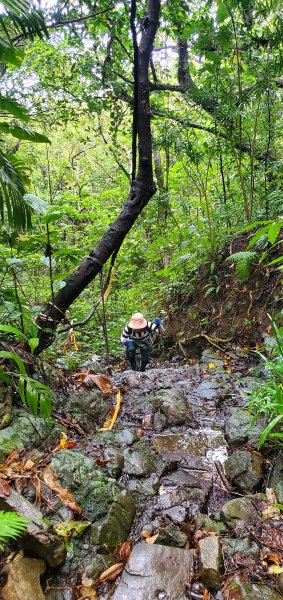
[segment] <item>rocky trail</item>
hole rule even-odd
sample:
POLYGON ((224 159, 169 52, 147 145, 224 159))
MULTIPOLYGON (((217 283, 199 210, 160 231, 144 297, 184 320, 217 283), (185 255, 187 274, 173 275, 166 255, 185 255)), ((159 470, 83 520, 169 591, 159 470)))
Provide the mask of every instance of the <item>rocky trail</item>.
POLYGON ((279 600, 283 593, 283 577, 279 567, 283 558, 283 521, 277 503, 283 503, 283 469, 282 452, 259 452, 256 447, 265 423, 252 424, 247 408, 247 392, 253 381, 249 359, 232 352, 223 359, 210 350, 204 350, 199 364, 169 364, 145 372, 115 371, 109 381, 113 392, 103 393, 90 378, 73 378, 53 409, 55 421, 43 422, 19 408, 11 425, 0 432, 0 457, 7 477, 0 479, 0 509, 16 510, 30 518, 27 535, 11 561, 3 554, 2 585, 2 600, 84 600, 88 599, 111 600, 251 600, 256 599, 279 600), (118 389, 121 395, 121 408, 112 431, 100 431, 115 403, 118 389))

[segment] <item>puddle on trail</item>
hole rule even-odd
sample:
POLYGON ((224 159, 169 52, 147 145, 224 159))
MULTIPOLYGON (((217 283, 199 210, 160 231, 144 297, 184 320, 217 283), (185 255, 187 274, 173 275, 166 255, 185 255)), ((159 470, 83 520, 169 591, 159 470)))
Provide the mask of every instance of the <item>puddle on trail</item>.
POLYGON ((188 455, 192 455, 204 459, 206 463, 212 464, 216 459, 222 463, 228 458, 227 447, 223 434, 219 431, 207 428, 197 430, 193 430, 189 432, 177 434, 171 434, 157 435, 154 439, 154 445, 156 450, 160 453, 170 453, 179 454, 183 456, 188 455))

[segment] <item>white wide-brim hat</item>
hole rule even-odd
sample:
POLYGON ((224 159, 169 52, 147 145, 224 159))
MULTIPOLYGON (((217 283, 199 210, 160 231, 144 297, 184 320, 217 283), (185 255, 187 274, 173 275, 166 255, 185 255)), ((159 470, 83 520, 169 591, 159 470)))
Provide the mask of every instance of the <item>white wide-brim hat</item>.
POLYGON ((129 322, 129 327, 133 329, 141 329, 147 326, 147 321, 143 315, 142 313, 134 313, 131 318, 129 322))

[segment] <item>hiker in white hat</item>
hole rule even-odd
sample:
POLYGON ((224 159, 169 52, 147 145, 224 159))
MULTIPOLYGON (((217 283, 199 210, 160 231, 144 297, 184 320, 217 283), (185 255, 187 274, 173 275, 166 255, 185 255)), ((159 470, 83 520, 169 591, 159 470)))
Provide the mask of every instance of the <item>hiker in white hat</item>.
POLYGON ((130 363, 133 370, 137 371, 136 356, 136 350, 140 349, 141 359, 140 371, 144 372, 150 358, 151 351, 153 340, 153 333, 165 333, 160 318, 156 318, 154 322, 147 321, 142 313, 134 313, 131 318, 128 324, 124 329, 121 338, 122 343, 126 346, 126 356, 130 363))

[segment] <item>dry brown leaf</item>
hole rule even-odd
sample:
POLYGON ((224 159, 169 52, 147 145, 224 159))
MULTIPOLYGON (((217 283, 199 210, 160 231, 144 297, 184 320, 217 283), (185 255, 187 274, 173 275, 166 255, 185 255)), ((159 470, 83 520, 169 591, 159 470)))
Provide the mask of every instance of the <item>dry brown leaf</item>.
POLYGON ((145 530, 144 529, 141 533, 141 535, 143 538, 147 538, 151 537, 151 536, 150 532, 149 532, 145 530))
POLYGON ((131 547, 128 541, 127 541, 118 545, 115 551, 115 555, 119 557, 121 561, 122 561, 125 563, 127 562, 130 556, 131 552, 131 547))
POLYGON ((31 470, 35 465, 35 463, 31 460, 27 460, 23 466, 23 471, 31 470))
POLYGON ((99 576, 98 583, 101 583, 107 580, 114 580, 109 578, 111 577, 112 579, 113 575, 119 576, 118 575, 124 567, 124 563, 122 561, 111 566, 107 569, 99 576))
POLYGON ((203 600, 211 600, 211 595, 207 588, 204 588, 203 596, 203 600))
POLYGON ((12 492, 12 488, 10 486, 5 480, 1 479, 0 480, 0 497, 6 497, 10 496, 11 492, 12 492))
POLYGON ((260 558, 262 561, 266 561, 271 562, 277 565, 280 565, 282 561, 282 557, 277 554, 270 552, 271 551, 267 548, 262 548, 260 552, 260 558))
POLYGON ((78 600, 97 600, 98 598, 96 590, 92 588, 82 585, 80 588, 80 596, 78 600))
POLYGON ((112 389, 110 379, 106 376, 105 375, 87 374, 84 380, 85 384, 86 383, 90 381, 94 381, 95 383, 103 393, 111 393, 112 389))
POLYGON ((82 510, 76 502, 74 497, 71 491, 66 488, 61 487, 60 483, 58 479, 54 470, 50 464, 42 471, 42 478, 45 484, 58 494, 63 504, 67 506, 76 513, 81 514, 82 510))
POLYGON ((147 537, 146 539, 146 543, 150 544, 154 544, 156 540, 159 536, 159 533, 158 533, 150 537, 147 537))

